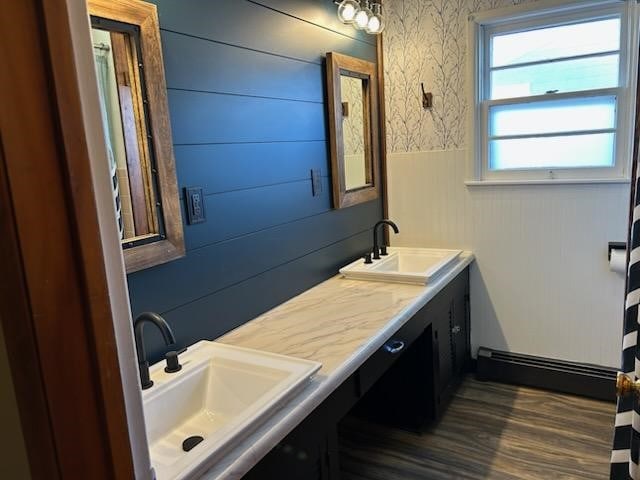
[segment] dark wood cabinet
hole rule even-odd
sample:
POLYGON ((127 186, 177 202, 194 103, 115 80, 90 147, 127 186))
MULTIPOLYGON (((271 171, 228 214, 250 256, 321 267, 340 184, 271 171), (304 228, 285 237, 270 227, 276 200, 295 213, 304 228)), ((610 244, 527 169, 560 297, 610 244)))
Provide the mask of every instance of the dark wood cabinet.
POLYGON ((469 293, 468 268, 457 277, 431 302, 425 306, 432 318, 434 359, 434 414, 433 418, 437 419, 442 415, 461 379, 463 372, 468 369, 470 361, 470 332, 468 303, 469 293))
POLYGON ((469 292, 468 269, 465 269, 408 321, 400 331, 411 331, 415 337, 407 350, 391 365, 359 403, 354 413, 369 420, 392 425, 412 431, 421 431, 431 422, 441 417, 470 362, 470 337, 468 304, 469 292))
POLYGON ((432 328, 430 324, 394 364, 361 399, 353 410, 353 414, 371 421, 391 425, 408 430, 419 432, 434 418, 434 381, 432 337, 432 328))
POLYGON ((339 454, 337 429, 339 420, 345 416, 356 403, 361 396, 359 378, 357 372, 346 380, 319 406, 248 473, 243 478, 247 480, 321 480, 335 480, 339 478, 339 454))
POLYGON ((464 295, 455 295, 452 307, 452 330, 451 332, 455 355, 454 372, 458 377, 463 372, 468 370, 471 358, 470 355, 470 298, 467 280, 464 291, 464 295))
MULTIPOLYGON (((328 480, 332 478, 337 478, 335 473, 331 476, 331 471, 329 441, 332 436, 324 417, 321 413, 316 411, 309 416, 266 456, 247 474, 243 478, 247 480, 276 480, 284 478, 292 480, 328 480)), ((333 472, 339 472, 339 465, 334 465, 333 472)), ((332 449, 337 455, 337 448, 332 449)), ((332 437, 337 437, 335 432, 332 437)), ((337 443, 337 438, 333 441, 337 443)), ((337 459, 333 462, 337 464, 337 459)))
POLYGON ((352 375, 251 471, 243 478, 251 480, 266 480, 286 478, 290 480, 335 480, 339 478, 339 457, 337 424, 349 412, 376 422, 384 423, 418 432, 442 415, 470 362, 469 268, 458 275, 406 323, 352 375))
POLYGON ((304 421, 280 443, 247 474, 243 478, 253 480, 267 480, 285 478, 296 480, 326 480, 330 479, 328 464, 326 456, 326 437, 308 423, 304 421))
POLYGON ((427 320, 424 316, 424 312, 422 310, 417 313, 402 327, 377 351, 361 366, 357 373, 360 387, 360 396, 364 395, 371 387, 375 385, 388 370, 398 361, 400 361, 413 346, 414 342, 421 337, 427 324, 427 320))
POLYGON ((446 406, 453 392, 454 366, 454 347, 452 343, 451 326, 450 303, 446 307, 432 312, 433 321, 432 328, 434 386, 433 399, 434 403, 435 417, 439 417, 442 409, 446 406))

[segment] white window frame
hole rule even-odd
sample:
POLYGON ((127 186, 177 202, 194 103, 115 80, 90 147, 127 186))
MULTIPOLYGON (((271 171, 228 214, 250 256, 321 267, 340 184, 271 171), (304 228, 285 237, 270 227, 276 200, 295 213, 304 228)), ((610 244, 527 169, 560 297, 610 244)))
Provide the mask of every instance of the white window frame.
POLYGON ((535 183, 626 183, 630 181, 631 159, 633 148, 633 131, 635 119, 635 96, 638 56, 638 6, 635 0, 581 1, 570 0, 541 0, 536 2, 492 10, 471 15, 469 19, 469 94, 468 145, 469 161, 472 180, 465 182, 469 185, 482 185, 535 183), (489 100, 489 72, 487 68, 489 58, 490 38, 492 34, 507 32, 511 33, 549 26, 578 22, 590 19, 607 18, 620 15, 621 29, 619 87, 575 92, 548 94, 499 100, 489 100), (616 116, 616 137, 613 167, 546 169, 490 170, 488 163, 488 118, 489 106, 530 101, 553 100, 613 95, 618 98, 616 116))

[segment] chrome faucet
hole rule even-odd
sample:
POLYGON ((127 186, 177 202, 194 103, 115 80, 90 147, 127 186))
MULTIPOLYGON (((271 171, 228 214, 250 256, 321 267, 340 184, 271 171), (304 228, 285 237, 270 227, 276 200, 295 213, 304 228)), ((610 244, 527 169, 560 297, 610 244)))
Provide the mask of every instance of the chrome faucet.
POLYGON ((396 224, 392 221, 385 219, 376 223, 373 229, 373 259, 380 259, 380 255, 387 255, 386 245, 379 246, 377 233, 380 226, 385 225, 390 226, 393 230, 395 234, 399 234, 399 230, 396 224))
POLYGON ((147 359, 144 345, 143 332, 143 328, 145 323, 149 322, 155 325, 161 332, 167 346, 175 345, 175 338, 173 333, 167 322, 159 315, 153 312, 144 312, 137 317, 134 322, 135 339, 139 371, 142 389, 150 388, 153 384, 150 378, 149 371, 149 363, 147 359))

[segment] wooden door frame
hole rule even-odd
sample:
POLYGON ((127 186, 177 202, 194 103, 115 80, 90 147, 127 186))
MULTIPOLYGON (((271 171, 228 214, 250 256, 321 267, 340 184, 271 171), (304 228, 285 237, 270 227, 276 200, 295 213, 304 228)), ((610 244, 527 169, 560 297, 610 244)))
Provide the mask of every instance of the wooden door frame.
POLYGON ((122 254, 115 234, 115 215, 109 216, 110 203, 95 200, 102 192, 100 182, 108 177, 105 147, 95 140, 102 130, 99 121, 87 122, 99 112, 95 85, 86 5, 76 0, 23 0, 8 3, 0 19, 0 53, 4 67, 0 73, 1 100, 0 105, 0 228, 0 261, 7 267, 0 288, 0 320, 3 329, 33 478, 150 478, 150 468, 136 368, 122 254))
MULTIPOLYGON (((389 177, 388 160, 386 128, 386 108, 385 85, 384 56, 384 42, 383 33, 376 35, 376 59, 377 67, 379 124, 378 129, 380 139, 379 144, 380 172, 380 179, 382 206, 382 215, 384 219, 389 219, 389 177)), ((383 228, 384 244, 390 245, 389 229, 383 228)))

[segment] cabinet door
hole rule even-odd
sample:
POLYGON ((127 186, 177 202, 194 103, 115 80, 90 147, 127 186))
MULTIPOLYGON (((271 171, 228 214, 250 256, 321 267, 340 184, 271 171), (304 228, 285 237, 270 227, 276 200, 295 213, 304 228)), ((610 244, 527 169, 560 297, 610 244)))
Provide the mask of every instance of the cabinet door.
POLYGON ((440 296, 443 300, 433 318, 434 326, 433 340, 434 344, 434 395, 435 417, 439 417, 450 400, 462 377, 462 373, 466 370, 470 357, 468 291, 468 271, 465 270, 449 284, 440 296))
POLYGON ((289 480, 329 480, 329 467, 327 463, 327 435, 323 420, 318 414, 314 412, 284 439, 248 473, 242 478, 246 480, 279 480, 285 478, 289 480))
POLYGON ((456 296, 451 306, 451 340, 453 351, 452 359, 453 363, 452 367, 455 375, 460 375, 465 370, 468 350, 467 333, 468 331, 467 326, 466 301, 464 295, 456 296))
POLYGON ((467 281, 459 283, 456 287, 455 295, 452 302, 451 309, 451 336, 454 353, 453 360, 454 364, 453 366, 454 374, 459 375, 468 370, 468 365, 470 361, 470 321, 468 285, 467 281))
POLYGON ((451 331, 450 305, 449 308, 444 308, 434 312, 432 336, 433 346, 434 390, 434 405, 436 413, 436 417, 439 416, 441 408, 446 405, 452 393, 451 385, 454 377, 453 362, 453 354, 450 330, 451 331))

